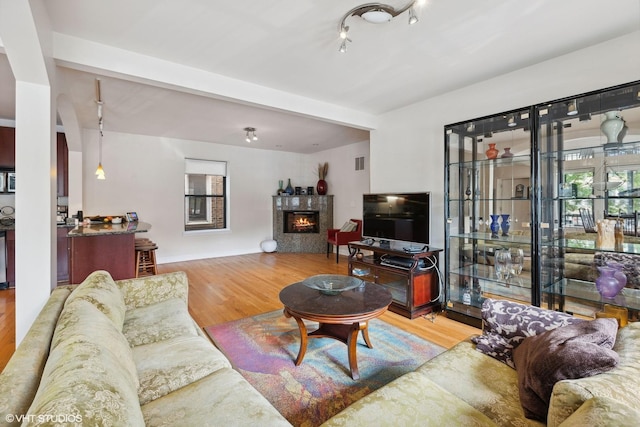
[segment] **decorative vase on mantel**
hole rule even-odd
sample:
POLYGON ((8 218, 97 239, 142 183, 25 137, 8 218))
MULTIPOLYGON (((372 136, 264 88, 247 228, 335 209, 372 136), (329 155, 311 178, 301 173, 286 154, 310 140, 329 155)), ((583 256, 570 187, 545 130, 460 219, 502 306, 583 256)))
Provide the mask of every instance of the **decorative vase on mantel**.
POLYGON ((487 159, 496 159, 499 153, 499 151, 500 150, 496 149, 496 143, 489 143, 489 148, 485 153, 487 157, 487 159))
POLYGON ((289 195, 293 195, 294 194, 294 190, 291 184, 291 180, 289 177, 287 186, 285 190, 285 193, 289 195))
POLYGON ((316 188, 318 196, 319 195, 326 195, 328 190, 328 186, 326 181, 322 179, 318 180, 316 188))
POLYGON ((615 144, 619 142, 619 137, 625 125, 625 123, 621 115, 621 111, 610 111, 605 113, 605 120, 601 123, 600 128, 603 133, 607 139, 607 144, 615 144))
POLYGON ((328 185, 325 179, 328 173, 328 163, 326 162, 323 164, 318 164, 318 174, 319 180, 318 180, 316 188, 318 195, 326 195, 328 190, 328 185))

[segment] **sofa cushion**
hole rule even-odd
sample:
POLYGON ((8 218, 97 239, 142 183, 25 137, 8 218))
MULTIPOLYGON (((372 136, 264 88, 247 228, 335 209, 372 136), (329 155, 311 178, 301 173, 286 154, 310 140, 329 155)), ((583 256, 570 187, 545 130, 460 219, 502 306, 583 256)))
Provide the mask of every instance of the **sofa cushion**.
POLYGON ((58 320, 51 344, 51 351, 63 342, 74 345, 93 344, 99 344, 114 355, 128 374, 133 384, 138 385, 138 377, 136 367, 131 349, 124 335, 116 328, 111 320, 93 304, 83 299, 76 299, 64 308, 58 320))
POLYGON ((505 300, 486 299, 483 303, 482 310, 483 334, 472 339, 476 346, 477 350, 496 359, 505 363, 510 367, 515 368, 512 355, 512 351, 527 337, 563 326, 583 321, 567 314, 505 300))
POLYGON ((89 425, 112 426, 145 426, 138 400, 136 387, 122 361, 108 347, 109 343, 92 342, 60 341, 51 352, 44 370, 39 388, 28 412, 28 420, 22 426, 43 425, 89 425), (39 423, 38 419, 43 417, 58 420, 63 416, 62 422, 39 423))
POLYGON ((567 419, 562 423, 562 427, 608 426, 625 427, 635 427, 640 426, 640 409, 637 407, 630 407, 616 400, 604 396, 602 397, 595 397, 588 400, 582 405, 567 419))
POLYGON ((640 322, 632 322, 626 327, 619 330, 613 350, 619 355, 619 361, 616 367, 604 373, 586 378, 559 381, 554 387, 550 401, 547 423, 552 427, 558 426, 566 420, 586 402, 594 397, 606 397, 632 408, 640 408, 640 349, 640 322))
POLYGON ((141 406, 198 380, 222 368, 231 368, 231 364, 225 356, 208 340, 199 336, 179 336, 171 339, 134 347, 133 354, 140 380, 139 397, 141 406))
POLYGON ((123 328, 123 333, 131 346, 142 345, 169 339, 180 336, 198 336, 197 326, 189 314, 186 302, 180 298, 173 298, 158 303, 127 310, 123 328))
POLYGON ((77 299, 83 299, 93 304, 109 318, 119 330, 122 330, 126 310, 122 294, 109 273, 105 271, 100 270, 92 273, 73 291, 65 303, 65 306, 77 299))
POLYGON ((414 371, 401 376, 393 381, 358 400, 322 424, 322 427, 365 427, 374 426, 378 427, 387 426, 391 427, 402 426, 493 426, 497 425, 492 420, 470 405, 430 380, 426 375, 414 371))
POLYGON ((614 368, 618 361, 618 355, 611 349, 615 341, 617 329, 617 320, 609 318, 604 318, 562 327, 526 338, 513 352, 518 378, 520 400, 526 416, 529 418, 546 421, 549 402, 554 384, 560 380, 581 378, 598 374, 614 368))
POLYGON ((223 426, 246 427, 265 426, 274 427, 291 425, 271 404, 236 371, 228 368, 223 368, 168 395, 150 402, 142 406, 142 411, 147 425, 160 427, 187 426, 223 426))
MULTIPOLYGON (((34 398, 48 357, 51 340, 58 318, 64 306, 64 302, 72 290, 72 286, 58 286, 54 290, 18 347, 0 375, 0 414, 25 414, 34 398)), ((17 421, 8 425, 19 425, 17 421)), ((0 417, 2 423, 5 417, 0 417)))
POLYGON ((126 309, 129 310, 153 304, 170 299, 176 298, 181 299, 186 303, 188 302, 188 277, 184 271, 173 272, 137 278, 127 279, 116 281, 116 284, 120 289, 125 301, 126 309))
MULTIPOLYGON (((525 416, 518 397, 517 372, 503 363, 475 350, 475 346, 469 340, 465 340, 423 364, 416 371, 479 411, 499 425, 520 426, 544 425, 534 420, 528 420, 525 416)), ((409 391, 415 393, 415 389, 409 391)), ((444 425, 454 425, 446 423, 444 425)))

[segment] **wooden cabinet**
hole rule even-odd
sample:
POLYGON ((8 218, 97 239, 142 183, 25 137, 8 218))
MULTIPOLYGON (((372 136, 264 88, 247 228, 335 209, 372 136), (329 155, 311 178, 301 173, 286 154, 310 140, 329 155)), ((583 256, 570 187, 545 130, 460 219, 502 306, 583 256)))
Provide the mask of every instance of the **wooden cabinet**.
POLYGON ((377 242, 370 245, 359 242, 350 242, 349 247, 349 275, 359 277, 366 281, 372 282, 383 286, 391 292, 393 300, 388 310, 412 319, 421 315, 440 309, 440 296, 441 291, 438 277, 439 253, 443 249, 427 248, 417 253, 410 253, 400 248, 382 246, 377 242))
POLYGON ((6 279, 10 287, 15 287, 15 230, 7 230, 6 233, 6 258, 7 262, 6 271, 6 279))
POLYGON ((58 227, 57 232, 57 281, 60 282, 69 281, 69 247, 68 242, 69 238, 67 236, 69 229, 68 227, 58 227))
POLYGON ((74 284, 80 283, 95 270, 105 270, 109 272, 114 280, 127 279, 135 277, 135 249, 134 234, 107 234, 106 235, 79 237, 69 237, 69 283, 74 284))
POLYGON ((68 196, 68 151, 65 133, 57 133, 57 196, 68 196))
POLYGON ((0 127, 0 168, 7 169, 15 169, 15 129, 10 127, 0 127))

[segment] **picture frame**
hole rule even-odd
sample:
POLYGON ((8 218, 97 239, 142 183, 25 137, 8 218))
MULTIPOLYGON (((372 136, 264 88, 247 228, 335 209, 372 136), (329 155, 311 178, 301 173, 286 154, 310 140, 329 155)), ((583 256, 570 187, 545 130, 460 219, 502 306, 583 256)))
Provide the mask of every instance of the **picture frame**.
POLYGON ((6 176, 5 172, 0 172, 0 192, 5 192, 6 190, 6 184, 5 186, 6 180, 6 176))
POLYGON ((7 173, 6 186, 6 191, 9 192, 16 192, 16 173, 14 172, 9 172, 7 173))
POLYGON ((136 212, 127 212, 126 215, 126 220, 129 222, 137 222, 138 220, 138 216, 136 212))

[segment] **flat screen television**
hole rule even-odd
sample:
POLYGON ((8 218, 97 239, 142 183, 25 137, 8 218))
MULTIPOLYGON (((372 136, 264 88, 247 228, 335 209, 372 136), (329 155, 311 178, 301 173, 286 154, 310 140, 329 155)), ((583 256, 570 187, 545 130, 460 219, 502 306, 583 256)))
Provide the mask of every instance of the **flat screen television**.
POLYGON ((379 241, 391 240, 428 245, 430 238, 430 193, 426 192, 419 193, 399 193, 363 194, 363 238, 372 238, 379 241))

